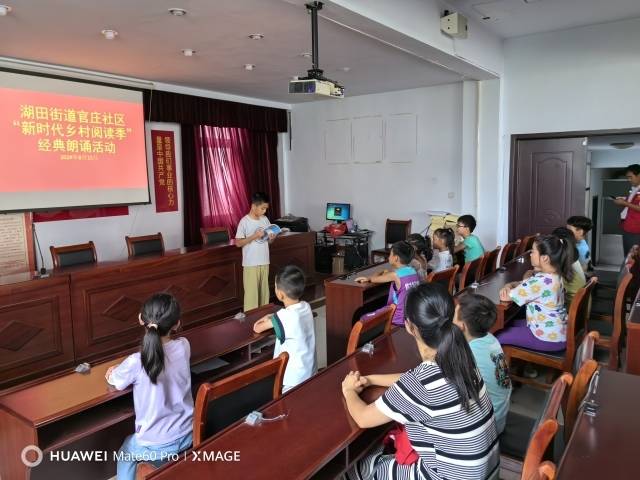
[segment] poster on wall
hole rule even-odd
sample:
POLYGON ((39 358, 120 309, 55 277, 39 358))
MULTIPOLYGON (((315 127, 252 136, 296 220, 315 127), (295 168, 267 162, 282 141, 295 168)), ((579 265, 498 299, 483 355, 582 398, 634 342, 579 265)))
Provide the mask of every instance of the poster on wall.
POLYGON ((14 214, 0 214, 0 276, 17 273, 35 271, 34 258, 32 227, 31 213, 16 213, 14 214))
POLYGON ((174 131, 151 130, 152 149, 154 173, 154 183, 156 212, 167 212, 178 211, 178 196, 176 176, 175 148, 174 131))

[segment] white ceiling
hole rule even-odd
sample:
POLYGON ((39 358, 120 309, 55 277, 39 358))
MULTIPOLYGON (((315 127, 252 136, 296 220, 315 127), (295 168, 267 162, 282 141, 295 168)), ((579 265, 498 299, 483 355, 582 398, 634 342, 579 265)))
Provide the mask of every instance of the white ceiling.
MULTIPOLYGON (((0 0, 14 8, 9 16, 0 17, 0 56, 11 57, 118 74, 143 79, 289 103, 311 99, 307 96, 287 94, 288 82, 293 75, 305 75, 312 62, 299 54, 311 51, 310 19, 305 8, 285 0, 63 0, 45 2, 40 0, 0 0), (106 41, 99 32, 106 28, 118 30, 117 40, 106 41), (185 17, 174 17, 168 14, 169 7, 180 7, 189 11, 185 17), (264 33, 265 39, 258 41, 247 39, 250 33, 264 33), (197 51, 194 57, 184 57, 181 52, 186 47, 197 51), (243 65, 248 63, 257 65, 254 71, 245 71, 243 65)), ((375 93, 455 82, 463 79, 460 75, 320 18, 319 27, 319 57, 326 76, 345 84, 347 96, 375 93)))
POLYGON ((614 21, 629 18, 640 17, 640 0, 445 0, 453 9, 481 22, 491 31, 503 38, 514 37, 587 25, 614 21), (490 18, 483 20, 484 16, 490 18))
MULTIPOLYGON (((105 72, 144 79, 288 103, 295 103, 318 98, 287 94, 288 80, 295 75, 305 75, 311 61, 299 55, 310 50, 310 20, 299 0, 98 0, 0 0, 14 8, 10 15, 0 18, 0 56, 11 57, 105 72), (115 41, 105 41, 99 32, 106 28, 116 29, 120 34, 115 41), (183 7, 189 12, 186 17, 172 17, 166 11, 171 7, 183 7), (263 33, 266 37, 260 41, 248 40, 249 33, 263 33), (186 48, 196 49, 195 57, 184 57, 180 52, 186 48), (247 63, 256 64, 255 71, 246 71, 242 66, 247 63)), ((375 93, 449 83, 463 80, 461 75, 321 18, 320 23, 320 64, 326 76, 345 84, 347 96, 375 93)), ((509 37, 640 16, 640 0, 449 0, 444 3, 480 21, 497 35, 509 37)), ((331 13, 332 6, 327 6, 324 13, 331 13)))

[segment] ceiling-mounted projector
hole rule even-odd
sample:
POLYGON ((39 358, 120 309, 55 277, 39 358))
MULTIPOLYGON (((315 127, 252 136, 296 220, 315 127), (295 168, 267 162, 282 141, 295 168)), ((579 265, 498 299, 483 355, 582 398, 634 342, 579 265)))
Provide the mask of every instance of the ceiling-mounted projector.
POLYGON ((299 79, 290 81, 289 86, 289 93, 296 94, 310 94, 328 96, 339 98, 344 98, 344 88, 341 86, 329 80, 323 80, 306 78, 304 79, 299 79))
POLYGON ((289 94, 307 94, 325 96, 336 98, 344 98, 344 87, 337 82, 324 77, 323 72, 319 67, 318 52, 318 28, 317 13, 323 6, 322 2, 316 1, 305 5, 308 11, 311 15, 312 39, 312 69, 308 70, 306 77, 295 78, 289 82, 289 94))

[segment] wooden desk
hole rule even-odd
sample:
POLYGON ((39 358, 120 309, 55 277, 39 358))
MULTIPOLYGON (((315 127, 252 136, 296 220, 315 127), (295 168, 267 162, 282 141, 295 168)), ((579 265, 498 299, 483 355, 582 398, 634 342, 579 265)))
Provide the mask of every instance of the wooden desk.
MULTIPOLYGON (((242 309, 243 297, 241 251, 232 241, 226 244, 184 249, 123 261, 71 267, 54 271, 51 277, 42 279, 27 275, 0 277, 0 390, 86 361, 97 362, 138 345, 142 332, 138 327, 137 316, 142 303, 153 293, 164 291, 175 295, 181 305, 183 328, 187 330, 201 324, 223 318, 242 309)), ((271 246, 270 279, 285 264, 292 263, 302 267, 311 286, 315 288, 314 261, 315 232, 283 234, 271 246)))
MULTIPOLYGON (((289 480, 309 478, 314 475, 325 478, 334 478, 365 454, 373 443, 378 441, 391 424, 374 429, 360 430, 351 418, 346 408, 341 390, 341 382, 350 370, 359 370, 362 374, 404 372, 420 364, 420 359, 415 340, 402 329, 394 329, 391 333, 376 340, 374 355, 357 352, 333 365, 261 410, 268 419, 287 412, 287 418, 253 427, 239 421, 204 443, 196 450, 201 457, 207 452, 239 451, 240 462, 193 461, 194 454, 188 453, 186 457, 155 472, 146 478, 157 480, 196 478, 249 478, 253 480, 281 478, 289 480)), ((364 393, 365 400, 370 402, 383 393, 384 388, 369 388, 364 393)))
POLYGON ((490 331, 494 333, 503 328, 519 311, 520 307, 513 302, 504 302, 500 300, 500 290, 508 283, 522 280, 525 273, 532 268, 530 261, 530 256, 528 252, 507 263, 501 268, 481 280, 478 287, 474 289, 467 287, 456 294, 457 297, 465 292, 472 292, 487 297, 496 304, 497 310, 497 315, 496 322, 490 331), (519 258, 523 258, 524 262, 517 261, 519 258))
MULTIPOLYGON (((392 269, 388 263, 382 263, 325 281, 327 336, 327 361, 329 365, 345 356, 347 341, 352 327, 362 314, 384 305, 388 296, 389 284, 356 283, 354 279, 360 276, 371 276, 384 269, 392 269)), ((528 251, 521 256, 525 262, 519 262, 517 258, 507 263, 500 269, 484 278, 480 283, 479 287, 474 290, 468 287, 457 294, 467 291, 474 291, 491 299, 497 305, 497 320, 491 332, 499 331, 514 315, 518 313, 520 308, 512 302, 500 302, 499 291, 506 283, 522 280, 524 273, 532 268, 528 251)))
POLYGON ((360 276, 371 276, 384 269, 392 269, 388 263, 382 263, 325 281, 327 347, 327 363, 330 364, 345 356, 348 338, 353 325, 362 314, 384 305, 388 296, 389 284, 357 283, 354 279, 360 276))
MULTIPOLYGON (((89 374, 67 373, 13 392, 0 397, 0 479, 72 478, 108 478, 116 473, 112 452, 117 451, 125 437, 134 432, 134 414, 131 388, 119 391, 107 384, 104 375, 109 366, 120 363, 124 356, 94 366, 89 374), (109 461, 68 463, 50 460, 49 453, 54 451, 106 450, 109 461), (28 445, 36 445, 45 452, 43 463, 30 470, 20 461, 21 450, 28 445)), ((192 380, 194 393, 200 383, 225 376, 272 356, 272 348, 257 354, 252 347, 262 344, 270 335, 253 333, 253 325, 258 318, 279 308, 273 305, 268 305, 248 313, 246 319, 241 321, 230 318, 220 322, 191 329, 183 334, 191 344, 191 362, 193 367, 215 357, 230 362, 227 366, 194 376, 192 380)))
POLYGON ((599 408, 595 417, 580 414, 559 466, 558 478, 570 480, 577 479, 637 479, 640 467, 640 457, 637 452, 638 440, 640 436, 640 416, 637 415, 638 403, 640 396, 640 377, 617 372, 601 368, 599 382, 595 397, 599 408))
POLYGON ((633 303, 629 316, 626 321, 626 328, 627 332, 626 343, 626 372, 630 374, 640 375, 640 291, 639 291, 633 303))
POLYGON ((14 382, 30 373, 40 372, 45 373, 70 367, 74 362, 71 309, 68 277, 55 277, 36 279, 30 274, 17 274, 0 278, 0 386, 14 382))

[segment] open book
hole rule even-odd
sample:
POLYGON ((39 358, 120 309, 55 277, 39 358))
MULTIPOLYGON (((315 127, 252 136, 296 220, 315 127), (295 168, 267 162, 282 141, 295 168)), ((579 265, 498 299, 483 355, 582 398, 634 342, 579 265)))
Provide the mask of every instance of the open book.
POLYGON ((290 230, 287 228, 282 228, 279 226, 275 224, 270 224, 269 226, 264 229, 264 233, 261 239, 259 240, 264 241, 268 240, 269 236, 270 233, 276 236, 282 233, 288 232, 290 230))

